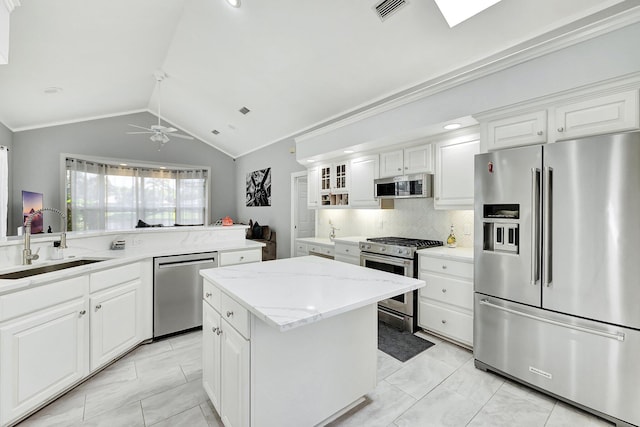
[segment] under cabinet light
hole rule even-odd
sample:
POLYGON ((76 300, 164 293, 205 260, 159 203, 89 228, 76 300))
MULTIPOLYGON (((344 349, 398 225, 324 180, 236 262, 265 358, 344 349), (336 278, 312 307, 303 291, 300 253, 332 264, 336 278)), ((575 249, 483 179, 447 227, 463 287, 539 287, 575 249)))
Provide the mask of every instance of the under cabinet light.
POLYGON ((451 123, 444 126, 444 129, 448 130, 452 130, 459 129, 462 125, 459 123, 451 123))
POLYGON ((354 150, 344 150, 343 152, 346 154, 351 154, 355 152, 354 150))
POLYGON ((226 0, 229 5, 235 8, 239 8, 240 6, 240 0, 226 0))

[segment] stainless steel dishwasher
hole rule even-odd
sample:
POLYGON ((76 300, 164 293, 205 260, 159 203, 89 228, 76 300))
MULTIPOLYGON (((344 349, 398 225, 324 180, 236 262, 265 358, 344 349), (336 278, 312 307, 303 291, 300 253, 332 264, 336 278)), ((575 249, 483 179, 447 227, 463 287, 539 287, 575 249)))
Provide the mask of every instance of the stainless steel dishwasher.
POLYGON ((154 258, 154 339, 163 336, 202 326, 202 296, 203 280, 199 273, 201 269, 217 267, 218 263, 217 252, 208 252, 183 255, 159 257, 154 258))

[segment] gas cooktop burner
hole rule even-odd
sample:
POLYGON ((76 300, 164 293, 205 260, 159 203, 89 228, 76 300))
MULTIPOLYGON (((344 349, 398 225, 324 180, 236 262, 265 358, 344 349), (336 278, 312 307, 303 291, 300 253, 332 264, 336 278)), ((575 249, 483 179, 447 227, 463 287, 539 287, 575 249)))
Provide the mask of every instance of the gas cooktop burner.
POLYGON ((432 247, 443 246, 443 242, 435 240, 418 239, 398 237, 378 237, 376 238, 368 238, 367 241, 370 242, 385 244, 390 245, 401 246, 414 247, 418 249, 428 248, 432 247))

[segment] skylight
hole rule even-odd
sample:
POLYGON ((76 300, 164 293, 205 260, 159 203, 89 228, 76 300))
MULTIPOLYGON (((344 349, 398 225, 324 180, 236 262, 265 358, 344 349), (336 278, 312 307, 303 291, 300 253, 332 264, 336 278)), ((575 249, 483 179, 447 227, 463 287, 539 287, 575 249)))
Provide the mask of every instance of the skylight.
POLYGON ((502 0, 435 0, 436 3, 448 24, 451 28, 490 7, 502 0))

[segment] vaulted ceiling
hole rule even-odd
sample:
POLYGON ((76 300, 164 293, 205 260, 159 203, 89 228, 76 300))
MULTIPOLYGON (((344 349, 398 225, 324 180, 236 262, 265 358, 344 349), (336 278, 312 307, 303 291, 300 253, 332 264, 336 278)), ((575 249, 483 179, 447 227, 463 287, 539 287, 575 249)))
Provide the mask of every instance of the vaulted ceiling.
POLYGON ((375 13, 376 0, 243 0, 241 8, 232 8, 223 0, 24 0, 11 14, 9 65, 0 65, 0 121, 13 131, 17 131, 143 110, 157 111, 155 71, 161 68, 169 76, 162 82, 162 118, 234 158, 403 91, 471 66, 479 66, 531 40, 538 42, 640 6, 637 0, 505 0, 450 29, 433 0, 412 0, 384 21, 375 13), (245 115, 238 111, 244 106, 251 111, 245 115))

